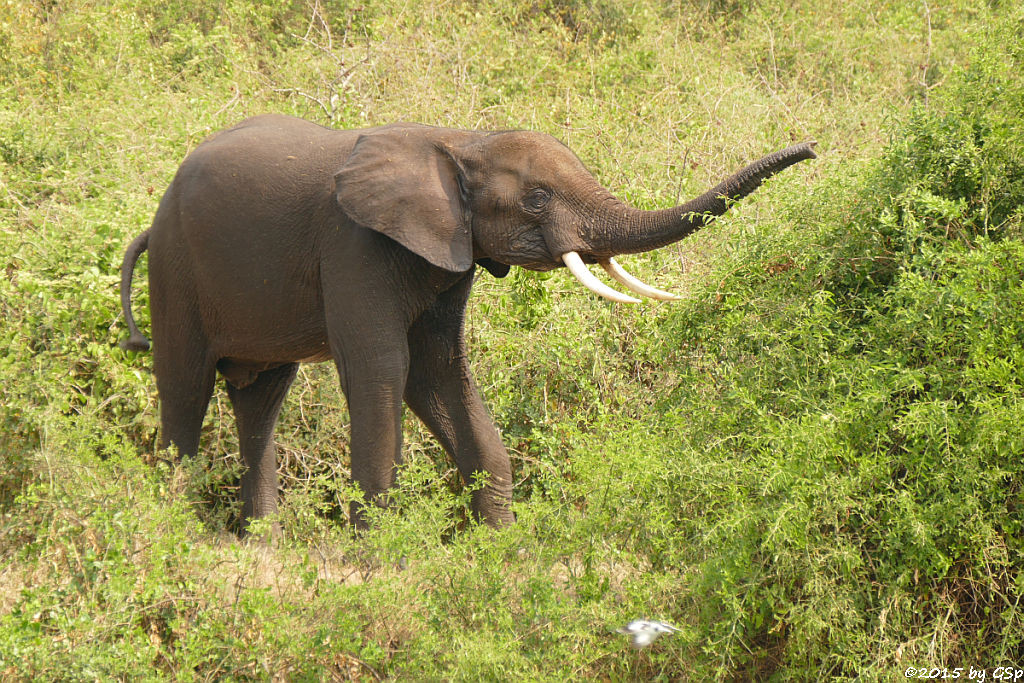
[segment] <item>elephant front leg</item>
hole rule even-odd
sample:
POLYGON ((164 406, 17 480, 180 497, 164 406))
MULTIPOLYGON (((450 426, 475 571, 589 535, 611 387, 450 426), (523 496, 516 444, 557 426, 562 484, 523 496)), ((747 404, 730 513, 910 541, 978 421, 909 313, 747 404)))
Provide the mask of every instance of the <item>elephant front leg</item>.
POLYGON ((350 412, 350 453, 352 477, 363 493, 363 500, 350 504, 350 519, 357 528, 365 528, 367 524, 365 509, 370 506, 384 507, 388 504, 387 491, 395 482, 395 468, 401 463, 402 432, 401 428, 402 398, 408 370, 408 354, 405 348, 360 349, 353 342, 337 355, 337 367, 350 412))
POLYGON ((463 311, 471 280, 467 278, 463 286, 454 288, 439 300, 437 304, 421 316, 410 330, 409 339, 411 361, 408 380, 405 391, 405 400, 454 459, 464 481, 471 483, 482 473, 486 476, 485 484, 473 492, 472 505, 477 517, 492 526, 499 527, 512 523, 514 519, 510 506, 512 491, 512 476, 509 456, 475 386, 468 364, 462 332, 463 311))
POLYGON ((439 376, 432 371, 422 375, 414 362, 406 392, 406 401, 455 460, 461 476, 467 483, 474 483, 482 473, 485 477, 484 485, 472 492, 472 505, 474 514, 490 526, 499 527, 515 522, 510 507, 512 488, 511 463, 507 452, 487 412, 467 370, 452 369, 446 376, 439 376))

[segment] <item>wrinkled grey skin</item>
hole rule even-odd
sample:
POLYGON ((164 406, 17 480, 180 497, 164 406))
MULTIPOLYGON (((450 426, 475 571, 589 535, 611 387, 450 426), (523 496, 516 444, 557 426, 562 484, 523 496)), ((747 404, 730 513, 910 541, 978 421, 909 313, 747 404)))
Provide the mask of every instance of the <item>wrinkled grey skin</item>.
MULTIPOLYGON (((233 404, 245 466, 241 494, 246 521, 275 512, 278 489, 273 429, 299 363, 334 360, 350 408, 352 474, 370 504, 383 504, 401 456, 401 414, 403 398, 451 455, 467 482, 485 472, 486 484, 473 495, 472 508, 481 519, 496 527, 512 522, 510 459, 472 381, 463 332, 464 313, 476 262, 501 277, 514 265, 538 271, 561 267, 561 254, 576 250, 589 264, 612 255, 650 250, 680 240, 727 210, 727 202, 749 194, 768 176, 814 154, 808 142, 763 158, 688 204, 660 211, 636 211, 610 196, 570 150, 550 136, 531 132, 476 132, 403 124, 363 130, 336 131, 296 118, 269 115, 252 118, 205 141, 184 161, 161 201, 152 226, 128 247, 122 272, 122 303, 131 334, 124 348, 144 351, 150 345, 135 325, 130 308, 131 279, 137 257, 148 248, 154 368, 161 405, 161 447, 175 445, 182 455, 197 453, 202 422, 219 370, 233 404)), ((362 524, 362 504, 352 509, 354 522, 362 524)))

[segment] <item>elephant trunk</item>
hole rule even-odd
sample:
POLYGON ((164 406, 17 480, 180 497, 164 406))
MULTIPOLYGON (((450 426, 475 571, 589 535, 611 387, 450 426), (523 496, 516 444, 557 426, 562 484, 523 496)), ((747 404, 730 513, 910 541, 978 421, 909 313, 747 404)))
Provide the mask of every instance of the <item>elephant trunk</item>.
POLYGON ((599 260, 619 254, 639 253, 656 249, 680 240, 712 222, 714 218, 725 213, 732 203, 752 193, 769 177, 802 160, 815 158, 814 142, 805 142, 771 154, 751 164, 696 198, 677 207, 652 211, 643 211, 624 206, 607 238, 601 239, 599 235, 591 236, 590 254, 599 260))
POLYGON ((766 156, 748 166, 693 200, 669 209, 646 211, 636 209, 605 196, 601 207, 583 235, 588 247, 582 252, 568 251, 560 255, 561 259, 584 284, 603 296, 618 301, 637 301, 612 290, 593 279, 588 281, 583 273, 586 269, 582 260, 600 263, 611 276, 633 291, 653 298, 668 299, 677 297, 645 285, 623 271, 612 257, 619 254, 639 253, 656 249, 678 241, 707 225, 727 211, 731 203, 752 193, 769 177, 802 160, 815 158, 814 141, 798 144, 766 156))

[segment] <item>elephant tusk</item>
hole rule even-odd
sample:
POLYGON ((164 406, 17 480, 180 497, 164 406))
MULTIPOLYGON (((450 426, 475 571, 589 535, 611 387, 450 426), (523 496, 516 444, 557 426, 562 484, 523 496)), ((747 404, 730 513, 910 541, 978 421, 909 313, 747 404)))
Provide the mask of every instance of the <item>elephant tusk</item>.
POLYGON ((572 273, 584 286, 608 300, 621 303, 641 303, 638 299, 619 292, 609 287, 596 278, 587 268, 577 252, 570 251, 562 254, 561 259, 572 273))
POLYGON ((652 287, 641 281, 624 270, 620 264, 610 257, 607 261, 600 262, 603 269, 613 278, 634 292, 654 299, 663 300, 678 300, 680 297, 671 293, 652 287))

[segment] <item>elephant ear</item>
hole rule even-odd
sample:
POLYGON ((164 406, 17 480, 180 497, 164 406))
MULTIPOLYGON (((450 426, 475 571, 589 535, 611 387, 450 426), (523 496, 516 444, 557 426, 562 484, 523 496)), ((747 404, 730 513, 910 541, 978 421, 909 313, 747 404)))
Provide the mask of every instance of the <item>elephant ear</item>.
POLYGON ((473 243, 458 162, 428 126, 399 124, 361 135, 343 166, 335 175, 335 197, 340 208, 356 223, 386 235, 434 265, 453 272, 463 272, 473 267, 473 243))

